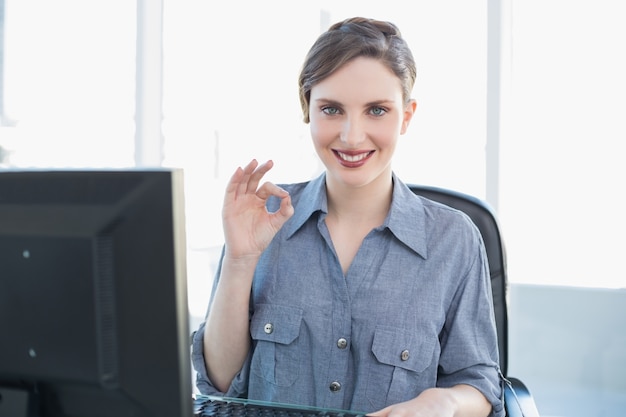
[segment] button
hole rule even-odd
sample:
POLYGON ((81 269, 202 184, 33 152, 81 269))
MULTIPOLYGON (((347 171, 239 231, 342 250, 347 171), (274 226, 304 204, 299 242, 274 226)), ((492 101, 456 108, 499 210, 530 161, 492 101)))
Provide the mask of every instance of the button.
POLYGON ((264 327, 264 332, 267 334, 271 334, 273 331, 273 325, 270 323, 266 323, 264 327))
POLYGON ((339 382, 335 381, 331 383, 329 387, 332 392, 336 392, 340 391, 341 387, 341 385, 339 382))
POLYGON ((403 350, 401 353, 401 360, 403 361, 407 361, 409 358, 410 357, 409 350, 403 350))
POLYGON ((337 342, 337 347, 340 349, 344 349, 347 347, 348 343, 346 339, 344 338, 339 338, 337 342))

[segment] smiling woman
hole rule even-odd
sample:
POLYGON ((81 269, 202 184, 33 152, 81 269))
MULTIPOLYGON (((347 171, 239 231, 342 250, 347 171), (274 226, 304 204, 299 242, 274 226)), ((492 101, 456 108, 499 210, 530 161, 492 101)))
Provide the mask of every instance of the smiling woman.
MULTIPOLYGON (((373 178, 363 177, 358 168, 368 165, 370 174, 377 177, 384 172, 391 176, 391 163, 399 136, 405 133, 415 110, 415 101, 409 97, 404 97, 398 77, 376 58, 360 57, 348 62, 330 77, 324 78, 312 87, 309 94, 311 106, 303 106, 311 125, 311 134, 316 152, 328 170, 327 185, 330 189, 341 188, 340 184, 347 181, 352 186, 360 186, 361 181, 371 182, 373 178), (329 169, 336 164, 346 169, 329 169), (367 90, 362 86, 370 86, 367 90)), ((407 82, 409 91, 412 90, 413 78, 407 82)))
POLYGON ((197 387, 204 394, 359 411, 380 417, 406 413, 436 416, 464 415, 479 417, 499 417, 504 415, 492 297, 485 251, 478 229, 464 214, 415 195, 392 171, 391 162, 399 137, 406 132, 416 107, 410 95, 416 74, 413 56, 396 25, 388 22, 354 16, 336 23, 318 37, 306 56, 299 79, 303 115, 310 126, 311 141, 326 170, 315 179, 278 186, 263 177, 275 166, 271 160, 261 165, 254 159, 243 168, 237 168, 226 186, 222 216, 225 243, 209 301, 208 313, 193 337, 193 363, 198 376, 197 387))
MULTIPOLYGON (((197 249, 219 246, 223 240, 220 222, 220 199, 205 190, 214 190, 220 196, 232 171, 243 161, 273 159, 274 166, 267 179, 277 182, 310 179, 321 173, 323 167, 317 156, 298 104, 297 78, 306 50, 297 48, 283 49, 287 38, 292 45, 308 45, 334 21, 353 15, 380 17, 397 23, 403 28, 403 36, 413 45, 418 71, 414 95, 418 103, 416 116, 411 128, 399 141, 394 159, 395 170, 401 175, 414 181, 446 186, 482 196, 485 188, 485 119, 486 5, 455 1, 453 14, 448 7, 432 2, 418 2, 413 5, 415 13, 408 17, 404 1, 392 0, 381 7, 380 2, 365 1, 292 3, 279 1, 267 4, 249 1, 233 3, 195 4, 193 13, 184 5, 169 4, 164 13, 164 46, 166 50, 164 65, 164 132, 167 165, 184 166, 193 204, 188 205, 194 226, 189 237, 197 249), (215 42, 226 34, 229 42, 215 42), (458 31, 464 32, 462 39, 455 35, 458 31), (274 6, 285 12, 278 15, 274 6)), ((192 272, 199 289, 204 276, 192 272)), ((196 312, 203 315, 205 306, 198 302, 196 312)), ((193 252, 202 263, 200 252, 193 252)))
MULTIPOLYGON (((388 195, 387 183, 392 174, 391 163, 399 136, 405 133, 415 108, 415 100, 404 97, 398 77, 378 59, 367 57, 357 57, 343 65, 330 76, 321 80, 311 88, 309 96, 310 105, 303 105, 303 111, 308 111, 314 148, 326 169, 326 185, 329 196, 329 214, 327 221, 342 268, 345 274, 359 248, 360 242, 371 229, 383 223, 387 213, 386 206, 379 207, 375 215, 370 214, 365 222, 363 218, 343 227, 339 217, 349 213, 332 212, 340 203, 336 196, 340 195, 353 200, 359 200, 363 208, 372 195, 388 195), (360 199, 352 190, 355 187, 368 194, 360 199)), ((406 83, 411 88, 415 78, 409 78, 406 83)))
MULTIPOLYGON (((383 5, 373 1, 321 2, 251 1, 235 2, 168 2, 163 11, 163 36, 143 43, 151 48, 163 48, 163 117, 152 121, 161 134, 149 138, 159 150, 163 139, 164 165, 185 168, 188 230, 188 274, 191 315, 194 321, 203 317, 223 236, 220 218, 222 191, 235 166, 250 158, 274 159, 274 168, 267 174, 270 181, 309 180, 323 171, 306 125, 302 122, 296 78, 306 51, 284 47, 288 44, 307 46, 331 23, 349 15, 375 16, 399 23, 417 58, 416 96, 420 104, 410 130, 398 141, 394 162, 397 173, 415 181, 449 186, 482 195, 484 188, 484 131, 485 27, 486 5, 455 0, 453 10, 435 2, 415 2, 410 17, 404 1, 390 0, 383 5), (460 151, 451 155, 448 150, 454 146, 460 151)), ((115 0, 99 6, 79 0, 5 0, 4 89, 4 112, 18 124, 0 127, 0 144, 7 152, 6 165, 21 167, 123 167, 135 164, 135 96, 137 9, 135 2, 115 0)))

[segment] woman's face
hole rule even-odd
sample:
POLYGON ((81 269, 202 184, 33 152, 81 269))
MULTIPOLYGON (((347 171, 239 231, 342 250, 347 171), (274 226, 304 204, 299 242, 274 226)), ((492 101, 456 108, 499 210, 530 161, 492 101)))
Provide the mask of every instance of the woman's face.
POLYGON ((391 161, 399 136, 405 133, 416 106, 413 100, 406 106, 403 100, 401 84, 399 78, 379 61, 371 58, 359 57, 349 62, 330 76, 313 86, 311 90, 309 112, 311 133, 316 151, 327 169, 327 180, 339 185, 354 187, 361 187, 380 179, 386 181, 391 177, 391 161))

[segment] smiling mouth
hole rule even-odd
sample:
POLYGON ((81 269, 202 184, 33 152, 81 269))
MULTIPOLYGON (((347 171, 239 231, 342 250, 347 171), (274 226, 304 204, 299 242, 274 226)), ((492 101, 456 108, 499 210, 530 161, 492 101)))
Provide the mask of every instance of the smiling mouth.
POLYGON ((332 150, 342 164, 343 165, 351 167, 361 166, 375 151, 359 152, 344 152, 336 150, 332 150))

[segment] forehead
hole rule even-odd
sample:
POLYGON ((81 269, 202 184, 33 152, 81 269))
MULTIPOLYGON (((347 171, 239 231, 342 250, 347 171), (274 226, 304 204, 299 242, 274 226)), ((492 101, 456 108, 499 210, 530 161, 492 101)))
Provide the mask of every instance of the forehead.
POLYGON ((312 87, 311 92, 311 100, 322 99, 336 100, 341 102, 356 101, 362 101, 367 102, 383 100, 391 101, 402 99, 402 86, 399 78, 379 60, 366 57, 359 57, 345 64, 335 72, 312 87))

